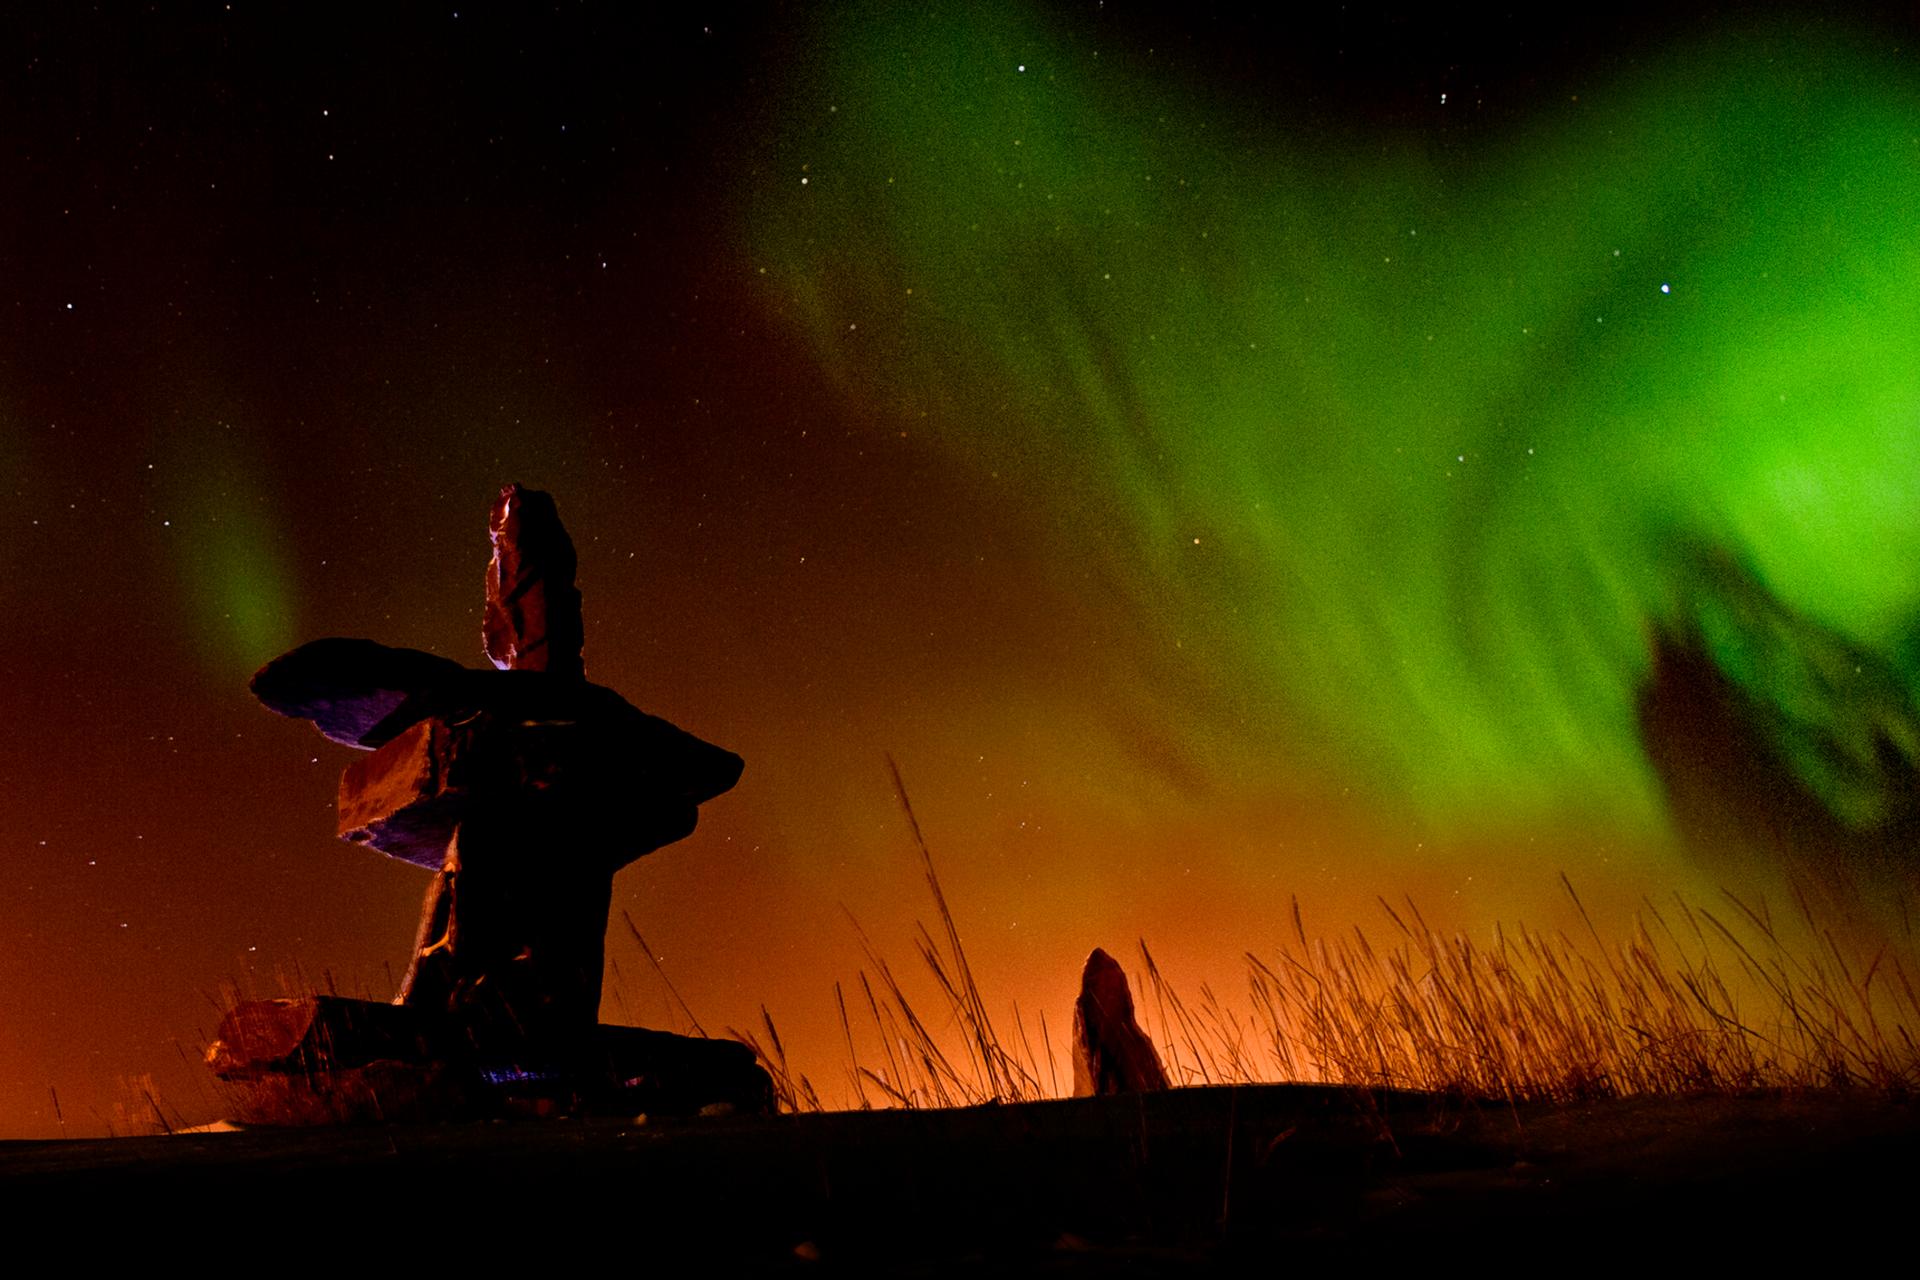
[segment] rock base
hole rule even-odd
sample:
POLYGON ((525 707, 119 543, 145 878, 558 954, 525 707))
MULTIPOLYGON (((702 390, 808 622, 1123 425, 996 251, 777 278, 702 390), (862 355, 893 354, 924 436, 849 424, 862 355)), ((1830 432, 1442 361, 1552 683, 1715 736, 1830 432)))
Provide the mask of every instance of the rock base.
POLYGON ((506 1115, 637 1114, 683 1116, 715 1111, 765 1115, 773 1110, 771 1081, 749 1048, 734 1041, 693 1038, 639 1028, 599 1025, 585 1041, 560 1053, 525 1047, 511 1056, 475 1052, 460 1029, 405 1006, 326 996, 243 1002, 227 1012, 206 1055, 209 1067, 226 1085, 234 1123, 300 1126, 346 1123, 478 1119, 506 1115))

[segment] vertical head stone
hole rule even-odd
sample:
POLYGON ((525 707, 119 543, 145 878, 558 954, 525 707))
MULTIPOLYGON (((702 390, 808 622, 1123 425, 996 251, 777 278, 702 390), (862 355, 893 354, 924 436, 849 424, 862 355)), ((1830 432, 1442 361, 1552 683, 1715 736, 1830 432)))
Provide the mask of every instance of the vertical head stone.
POLYGON ((505 670, 539 671, 584 680, 581 598, 575 586, 576 554, 550 494, 513 484, 502 489, 490 512, 489 529, 493 552, 487 573, 483 632, 485 653, 496 667, 505 670))

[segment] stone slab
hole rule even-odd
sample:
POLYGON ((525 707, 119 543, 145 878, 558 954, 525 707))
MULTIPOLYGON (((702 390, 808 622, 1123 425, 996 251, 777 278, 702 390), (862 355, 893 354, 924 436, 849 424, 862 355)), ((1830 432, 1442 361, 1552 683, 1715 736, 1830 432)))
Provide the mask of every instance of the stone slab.
POLYGON ((205 1058, 215 1074, 225 1079, 359 1067, 381 1060, 429 1061, 436 1052, 421 1018, 403 1006, 330 996, 243 1001, 224 1014, 205 1058))
POLYGON ((468 673, 460 664, 423 651, 385 646, 372 641, 336 637, 309 642, 267 663, 251 679, 249 689, 268 708, 282 715, 310 720, 328 739, 361 749, 376 747, 419 720, 436 713, 435 697, 459 686, 468 673))
POLYGON ((656 1115, 690 1115, 719 1106, 740 1114, 769 1114, 773 1109, 771 1082, 750 1048, 735 1041, 688 1037, 650 1029, 599 1024, 571 1059, 551 1060, 476 1053, 460 1034, 416 1008, 340 997, 324 996, 243 1002, 227 1012, 207 1053, 207 1062, 221 1079, 242 1088, 232 1098, 237 1118, 246 1123, 295 1125, 481 1115, 541 1106, 656 1115))
POLYGON ((467 804, 468 792, 455 777, 457 757, 470 740, 470 735, 436 718, 419 722, 374 751, 352 762, 342 774, 337 801, 337 829, 340 839, 369 846, 392 856, 434 870, 439 869, 467 804))
MULTIPOLYGON (((338 800, 338 836, 436 870, 459 824, 482 810, 494 821, 509 821, 547 843, 567 844, 611 870, 692 832, 698 805, 686 793, 684 736, 632 733, 633 723, 623 717, 612 726, 597 720, 507 721, 482 713, 453 724, 437 719, 421 721, 343 771, 338 800)), ((739 772, 721 759, 708 781, 739 772)), ((721 752, 737 767, 738 758, 721 752)))
POLYGON ((310 642, 267 664, 254 677, 250 688, 265 705, 280 714, 311 720, 331 740, 368 750, 380 748, 430 718, 457 724, 482 714, 499 723, 555 728, 575 723, 590 733, 579 742, 620 752, 620 768, 660 792, 697 805, 726 792, 737 782, 744 764, 739 757, 638 709, 612 689, 542 671, 477 671, 421 651, 388 647, 369 641, 332 638, 310 642))

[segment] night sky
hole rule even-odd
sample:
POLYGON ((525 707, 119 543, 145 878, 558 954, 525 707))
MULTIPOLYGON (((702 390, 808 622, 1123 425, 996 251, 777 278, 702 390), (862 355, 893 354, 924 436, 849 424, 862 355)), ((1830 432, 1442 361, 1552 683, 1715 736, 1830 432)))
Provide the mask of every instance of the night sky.
POLYGON ((579 549, 589 677, 747 760, 738 789, 704 807, 698 832, 618 876, 605 1020, 683 1025, 618 913, 626 910, 706 1027, 752 1026, 763 1003, 824 1095, 844 1095, 832 989, 861 963, 850 911, 903 970, 927 901, 884 758, 897 759, 991 1005, 1045 1011, 1059 1043, 1085 953, 1147 939, 1173 981, 1239 991, 1239 956, 1286 931, 1293 894, 1322 931, 1378 920, 1373 896, 1409 894, 1449 928, 1563 921, 1562 871, 1606 922, 1646 894, 1839 882, 1881 907, 1912 884, 1920 822, 1920 20, 1465 18, 1346 7, 1286 21, 1194 4, 795 6, 659 15, 635 5, 292 7, 236 1, 97 11, 24 4, 0 16, 0 583, 8 630, 0 666, 0 1137, 71 1133, 104 1132, 147 1086, 183 1115, 206 1105, 199 1054, 229 985, 260 996, 327 984, 384 998, 403 966, 426 876, 332 837, 335 780, 354 754, 258 706, 246 679, 277 653, 323 635, 361 636, 479 663, 487 505, 510 480, 551 491, 579 549))

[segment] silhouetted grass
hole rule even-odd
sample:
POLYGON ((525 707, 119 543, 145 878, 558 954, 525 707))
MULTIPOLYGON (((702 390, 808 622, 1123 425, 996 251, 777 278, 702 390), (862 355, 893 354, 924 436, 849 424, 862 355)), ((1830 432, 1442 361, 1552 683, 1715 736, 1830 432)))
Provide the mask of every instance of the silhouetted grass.
MULTIPOLYGON (((1920 1084, 1920 1054, 1913 1041, 1920 1010, 1909 975, 1914 963, 1910 936, 1853 957, 1800 899, 1802 929, 1789 941, 1759 903, 1725 893, 1721 913, 1675 897, 1666 912, 1646 901, 1626 938, 1605 942, 1563 875, 1562 883, 1586 927, 1585 946, 1565 934, 1496 926, 1486 941, 1430 929, 1410 900, 1403 914, 1381 899, 1390 944, 1377 949, 1361 928, 1333 940, 1309 938, 1295 903, 1293 936, 1272 962, 1247 954, 1252 1033, 1210 1002, 1193 1018, 1177 1010, 1172 1022, 1203 1080, 1290 1079, 1456 1093, 1485 1098, 1558 1100, 1770 1087, 1860 1086, 1905 1094, 1920 1084), (1266 1061, 1250 1064, 1247 1050, 1257 1043, 1266 1061)), ((1148 985, 1164 986, 1149 959, 1148 985)))
MULTIPOLYGON (((1246 1004, 1237 1008, 1203 985, 1192 1003, 1175 991, 1141 940, 1138 1003, 1141 1018, 1176 1085, 1299 1082, 1424 1091, 1487 1099, 1556 1101, 1765 1088, 1855 1087, 1906 1095, 1920 1087, 1920 1011, 1913 935, 1854 948, 1798 894, 1792 931, 1777 925, 1764 902, 1724 891, 1717 906, 1645 901, 1625 937, 1604 940, 1566 876, 1561 882, 1584 927, 1584 937, 1497 924, 1484 938, 1433 930, 1410 898, 1397 907, 1378 898, 1385 932, 1377 943, 1361 926, 1331 938, 1310 935, 1295 899, 1289 937, 1269 956, 1246 952, 1246 1004)), ((940 927, 917 926, 917 949, 937 1001, 927 1017, 855 920, 866 961, 853 1002, 835 985, 853 1106, 940 1107, 1034 1100, 1060 1094, 1056 1049, 1042 1016, 1038 1052, 1016 1005, 1006 1038, 993 1026, 899 772, 888 760, 940 927), (863 1061, 854 1031, 862 1023, 881 1047, 863 1061)), ((782 1094, 791 1105, 819 1109, 819 1097, 803 1079, 782 1094)), ((747 1036, 781 1080, 786 1060, 767 1020, 778 1062, 747 1036)), ((1071 999, 1079 974, 1061 974, 1061 997, 1071 999)))

